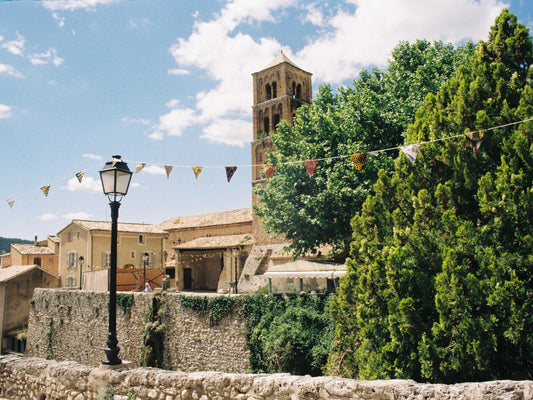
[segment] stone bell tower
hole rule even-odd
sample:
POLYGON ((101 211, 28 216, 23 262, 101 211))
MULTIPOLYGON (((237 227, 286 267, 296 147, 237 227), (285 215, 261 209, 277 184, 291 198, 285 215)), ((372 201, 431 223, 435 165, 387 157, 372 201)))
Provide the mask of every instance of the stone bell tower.
MULTIPOLYGON (((285 53, 281 52, 274 60, 262 70, 253 74, 253 140, 251 146, 252 172, 252 203, 259 201, 253 191, 256 185, 265 184, 266 180, 263 165, 266 161, 266 153, 272 146, 271 136, 276 133, 276 126, 281 120, 285 120, 292 125, 297 108, 303 105, 312 103, 312 90, 311 73, 302 70, 283 54, 285 53)), ((280 237, 272 239, 264 232, 259 219, 254 214, 253 221, 253 232, 255 245, 284 242, 284 238, 280 237)))

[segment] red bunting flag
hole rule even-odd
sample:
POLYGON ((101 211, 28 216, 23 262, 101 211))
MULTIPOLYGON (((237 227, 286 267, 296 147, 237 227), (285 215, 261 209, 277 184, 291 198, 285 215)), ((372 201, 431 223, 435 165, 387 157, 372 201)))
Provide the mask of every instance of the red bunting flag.
POLYGON ((50 185, 45 185, 47 186, 43 186, 40 188, 45 195, 46 196, 48 196, 50 187, 52 186, 50 185))
POLYGON ((309 177, 311 178, 313 173, 315 169, 317 164, 317 160, 311 160, 307 161, 304 161, 304 164, 308 173, 309 177))
POLYGON ((227 180, 229 183, 230 181, 237 169, 237 166, 227 166, 225 167, 227 180))
POLYGON ((167 178, 168 180, 169 178, 169 176, 173 168, 173 166, 165 165, 164 167, 166 172, 167 178))
POLYGON ((361 171, 362 168, 367 156, 367 153, 357 153, 359 154, 354 154, 350 156, 353 163, 357 171, 361 171))
POLYGON ((484 136, 485 132, 484 130, 480 131, 472 132, 465 133, 470 142, 470 144, 474 153, 474 155, 477 155, 477 153, 480 147, 482 140, 484 136))
POLYGON ((275 164, 263 164, 263 171, 269 180, 273 173, 275 168, 275 164))
POLYGON ((200 167, 196 166, 197 167, 192 167, 196 180, 197 180, 198 176, 202 170, 203 168, 204 167, 200 167))

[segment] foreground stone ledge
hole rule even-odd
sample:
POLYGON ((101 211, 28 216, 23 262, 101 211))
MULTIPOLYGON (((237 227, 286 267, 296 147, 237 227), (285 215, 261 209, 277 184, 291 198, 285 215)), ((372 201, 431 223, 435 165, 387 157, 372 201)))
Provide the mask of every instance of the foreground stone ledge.
POLYGON ((233 374, 218 372, 196 372, 192 373, 169 371, 152 368, 95 368, 68 361, 52 361, 36 358, 8 355, 0 357, 0 396, 13 399, 49 400, 53 399, 96 400, 112 398, 116 400, 138 399, 163 400, 253 399, 258 400, 275 399, 286 400, 304 399, 407 400, 422 400, 426 399, 449 400, 483 399, 492 400, 533 400, 533 381, 496 381, 448 385, 438 384, 420 384, 410 380, 387 380, 365 381, 328 377, 293 376, 288 374, 233 374))

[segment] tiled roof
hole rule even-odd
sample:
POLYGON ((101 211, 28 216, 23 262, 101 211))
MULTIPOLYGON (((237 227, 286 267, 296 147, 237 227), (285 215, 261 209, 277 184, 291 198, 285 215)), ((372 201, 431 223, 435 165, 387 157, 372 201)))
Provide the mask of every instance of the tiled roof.
POLYGON ((13 248, 15 248, 20 254, 25 255, 53 255, 56 253, 49 248, 45 246, 36 246, 32 244, 12 244, 13 248))
POLYGON ((0 269, 0 283, 3 283, 8 281, 16 277, 33 269, 38 268, 37 265, 23 265, 21 266, 11 266, 6 268, 0 269))
MULTIPOLYGON (((164 231, 155 225, 151 224, 131 223, 119 223, 117 228, 118 232, 137 233, 145 233, 164 234, 164 231)), ((111 222, 103 221, 75 220, 73 220, 72 223, 76 224, 88 230, 93 231, 111 231, 111 222)))
POLYGON ((54 235, 48 235, 47 238, 48 239, 55 243, 59 243, 60 242, 60 238, 58 236, 54 235))
POLYGON ((216 236, 208 237, 203 237, 199 238, 186 242, 173 248, 181 250, 188 249, 203 249, 222 248, 239 246, 253 244, 253 240, 250 234, 239 234, 237 235, 216 236))
POLYGON ((298 66, 287 57, 285 55, 281 50, 277 57, 270 62, 265 68, 266 69, 270 68, 279 64, 286 62, 295 67, 299 68, 298 66))
POLYGON ((181 217, 175 217, 165 221, 158 225, 159 228, 165 230, 172 230, 188 228, 214 226, 221 225, 225 225, 237 223, 252 223, 252 208, 245 208, 234 210, 205 214, 181 217))

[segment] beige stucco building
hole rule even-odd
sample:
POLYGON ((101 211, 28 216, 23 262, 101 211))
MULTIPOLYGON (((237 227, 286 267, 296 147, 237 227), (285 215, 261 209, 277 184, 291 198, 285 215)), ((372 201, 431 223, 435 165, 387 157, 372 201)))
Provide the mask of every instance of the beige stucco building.
MULTIPOLYGON (((62 286, 73 288, 83 286, 83 273, 104 269, 110 266, 110 254, 111 222, 99 221, 74 220, 58 233, 61 243, 59 263, 59 271, 62 286), (80 263, 80 256, 84 258, 80 263)), ((164 244, 165 232, 152 224, 118 223, 117 254, 117 268, 143 268, 142 256, 145 252, 149 254, 148 268, 163 268, 164 262, 164 244)))
POLYGON ((24 352, 24 340, 21 339, 19 334, 27 327, 29 315, 30 302, 35 288, 54 288, 59 287, 59 278, 38 266, 39 265, 18 265, 0 269, 0 326, 2 342, 2 351, 6 349, 11 351, 24 352))
POLYGON ((1 264, 3 268, 13 265, 38 265, 44 270, 54 275, 58 275, 60 243, 58 236, 48 236, 46 240, 38 241, 36 236, 34 244, 11 244, 11 249, 9 261, 1 264))
POLYGON ((209 290, 224 293, 236 291, 236 283, 239 278, 245 261, 253 245, 252 230, 252 212, 251 208, 182 217, 175 217, 161 223, 158 227, 168 233, 167 250, 169 257, 167 261, 167 273, 171 279, 171 287, 175 287, 179 290, 209 290))

